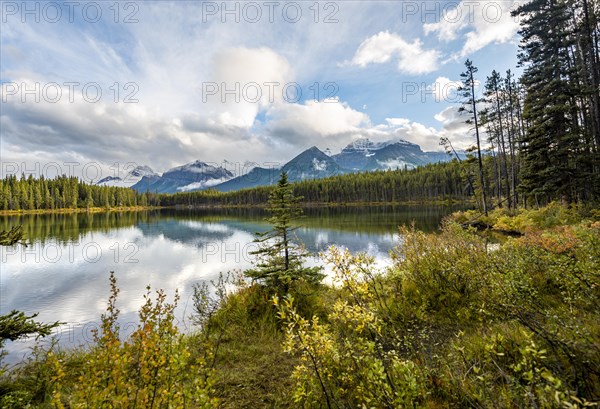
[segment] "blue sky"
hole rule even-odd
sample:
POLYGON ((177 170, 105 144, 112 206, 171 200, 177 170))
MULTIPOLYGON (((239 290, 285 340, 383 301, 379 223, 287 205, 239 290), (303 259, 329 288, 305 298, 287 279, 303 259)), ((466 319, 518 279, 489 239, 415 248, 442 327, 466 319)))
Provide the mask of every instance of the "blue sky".
POLYGON ((2 125, 0 131, 2 161, 32 169, 50 162, 98 163, 103 169, 115 163, 149 164, 157 171, 198 159, 208 162, 284 162, 310 146, 337 151, 356 138, 366 137, 376 140, 401 138, 420 144, 424 150, 437 150, 440 136, 446 136, 463 149, 473 143, 473 137, 456 112, 457 100, 452 93, 467 57, 475 61, 482 82, 492 69, 517 71, 518 22, 509 14, 519 3, 511 1, 438 1, 238 2, 81 2, 71 6, 54 2, 3 2, 0 38, 0 79, 2 83, 2 125), (296 89, 301 89, 302 98, 292 98, 296 89), (283 89, 293 93, 284 98, 283 89))

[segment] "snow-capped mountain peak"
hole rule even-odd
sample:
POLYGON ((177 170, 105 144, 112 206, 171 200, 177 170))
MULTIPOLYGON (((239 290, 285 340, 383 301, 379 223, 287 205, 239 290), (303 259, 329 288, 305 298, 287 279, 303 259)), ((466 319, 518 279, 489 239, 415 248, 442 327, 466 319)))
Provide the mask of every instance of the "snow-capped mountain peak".
POLYGON ((395 138, 390 140, 379 142, 374 142, 367 138, 358 138, 349 144, 338 154, 332 157, 342 168, 354 171, 384 169, 392 169, 400 167, 406 167, 410 168, 428 163, 428 159, 424 157, 424 154, 418 145, 399 138, 395 138))
POLYGON ((185 172, 201 174, 209 174, 217 172, 223 172, 228 173, 230 172, 220 166, 216 166, 216 164, 208 163, 204 162, 200 160, 196 160, 196 161, 186 164, 172 168, 166 171, 163 176, 177 172, 185 172))
POLYGON ((391 145, 397 144, 408 145, 416 145, 400 138, 395 138, 390 140, 379 142, 374 142, 367 138, 358 138, 346 146, 341 152, 362 152, 367 153, 373 151, 379 150, 391 145))
POLYGON ((155 172, 147 165, 140 165, 125 173, 121 172, 120 176, 114 175, 105 177, 96 182, 96 185, 109 186, 126 187, 130 187, 139 182, 143 177, 148 176, 154 176, 158 177, 159 175, 155 172))
POLYGON ((154 175, 158 176, 158 174, 152 170, 153 169, 146 165, 142 165, 135 167, 133 170, 128 173, 128 176, 138 178, 140 178, 144 176, 150 176, 154 175))

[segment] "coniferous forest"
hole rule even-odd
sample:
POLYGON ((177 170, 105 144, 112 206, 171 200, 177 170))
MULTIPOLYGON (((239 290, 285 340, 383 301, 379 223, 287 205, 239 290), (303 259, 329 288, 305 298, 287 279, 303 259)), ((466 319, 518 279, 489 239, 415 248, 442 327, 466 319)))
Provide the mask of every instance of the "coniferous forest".
POLYGON ((43 210, 66 209, 88 209, 94 207, 109 208, 157 205, 156 195, 149 193, 140 194, 128 188, 90 185, 74 177, 61 176, 53 179, 37 178, 22 176, 18 179, 14 174, 0 180, 0 200, 1 210, 43 210))

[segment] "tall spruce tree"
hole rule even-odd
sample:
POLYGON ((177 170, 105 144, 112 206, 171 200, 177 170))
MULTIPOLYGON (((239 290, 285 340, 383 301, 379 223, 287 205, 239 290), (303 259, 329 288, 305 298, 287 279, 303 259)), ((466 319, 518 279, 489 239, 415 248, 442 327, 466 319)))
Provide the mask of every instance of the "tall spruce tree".
POLYGON ((258 233, 254 242, 258 243, 259 249, 251 253, 257 256, 256 268, 246 271, 246 276, 263 283, 270 289, 283 294, 288 293, 293 283, 302 280, 311 284, 319 284, 324 276, 321 272, 319 267, 304 267, 303 262, 307 254, 299 244, 293 240, 293 231, 300 227, 293 223, 303 214, 299 204, 301 197, 296 197, 288 181, 287 174, 283 171, 275 189, 271 192, 266 210, 272 215, 266 219, 272 226, 272 230, 262 233, 258 233))
MULTIPOLYGON (((535 200, 536 204, 544 204, 551 200, 558 199, 569 202, 587 199, 594 194, 593 171, 592 166, 594 153, 593 138, 586 139, 586 128, 592 130, 593 126, 588 126, 580 119, 586 116, 581 111, 588 111, 579 99, 584 89, 580 80, 582 64, 577 59, 581 42, 573 10, 578 0, 531 0, 513 12, 521 17, 521 31, 522 37, 520 63, 526 67, 521 80, 526 93, 522 115, 526 125, 523 141, 521 180, 521 191, 535 200)), ((588 57, 594 59, 593 52, 588 57)), ((590 75, 592 83, 594 75, 590 75)))

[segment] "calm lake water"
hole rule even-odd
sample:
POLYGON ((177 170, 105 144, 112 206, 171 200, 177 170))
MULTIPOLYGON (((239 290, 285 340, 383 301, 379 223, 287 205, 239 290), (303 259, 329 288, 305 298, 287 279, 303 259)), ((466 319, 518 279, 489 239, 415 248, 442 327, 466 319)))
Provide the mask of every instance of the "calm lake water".
MULTIPOLYGON (((109 290, 108 273, 114 270, 120 290, 118 302, 123 330, 132 332, 147 284, 154 289, 165 289, 171 301, 176 289, 182 297, 176 315, 182 330, 191 329, 193 283, 217 278, 220 273, 252 266, 253 233, 269 229, 264 219, 267 215, 261 209, 227 209, 183 211, 168 210, 141 212, 36 215, 0 217, 0 231, 21 223, 24 227, 29 246, 0 247, 0 315, 15 309, 31 314, 39 312, 38 320, 45 322, 60 321, 66 323, 55 331, 59 343, 65 347, 82 345, 92 340, 92 330, 99 327, 99 316, 105 311, 109 290)), ((333 245, 348 247, 352 252, 364 251, 375 257, 378 264, 383 265, 389 262, 389 252, 399 241, 397 226, 414 222, 417 228, 427 231, 436 231, 443 216, 459 209, 451 206, 396 206, 392 207, 360 207, 308 208, 296 234, 310 252, 317 253, 333 245)), ((20 361, 32 345, 32 340, 7 343, 8 362, 20 361)), ((316 256, 308 260, 308 264, 322 264, 316 256)))

